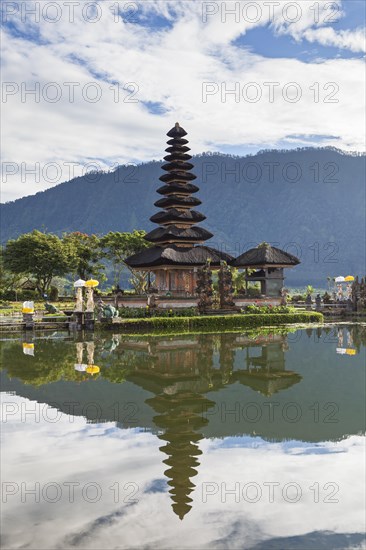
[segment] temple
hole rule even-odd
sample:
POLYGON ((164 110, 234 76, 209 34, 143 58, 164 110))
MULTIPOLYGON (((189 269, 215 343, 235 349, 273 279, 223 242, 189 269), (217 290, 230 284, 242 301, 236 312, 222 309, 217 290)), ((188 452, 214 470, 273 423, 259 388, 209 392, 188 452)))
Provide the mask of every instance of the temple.
POLYGON ((160 226, 149 232, 144 238, 154 246, 125 259, 130 268, 149 272, 155 275, 154 287, 160 292, 171 292, 175 294, 185 294, 194 295, 196 287, 197 268, 205 264, 209 259, 213 268, 219 268, 221 261, 230 262, 233 258, 227 254, 202 244, 213 236, 209 231, 196 224, 201 222, 207 218, 194 208, 200 205, 201 201, 193 196, 200 189, 191 182, 197 178, 190 170, 194 167, 189 161, 193 158, 189 154, 188 140, 183 137, 188 134, 177 122, 174 127, 167 133, 168 139, 167 155, 163 159, 168 162, 161 167, 166 173, 159 178, 165 184, 156 191, 164 197, 155 202, 155 206, 163 209, 150 217, 151 221, 160 226))
POLYGON ((205 241, 214 235, 198 224, 207 218, 195 208, 202 203, 195 195, 200 189, 192 183, 197 178, 191 171, 193 166, 185 130, 177 123, 167 134, 169 138, 166 149, 165 164, 161 167, 166 173, 159 178, 163 185, 156 190, 163 197, 155 202, 155 207, 162 208, 149 219, 159 226, 144 236, 153 246, 129 257, 125 261, 130 268, 149 274, 149 290, 157 292, 161 296, 190 297, 196 300, 189 305, 197 305, 197 291, 198 269, 209 265, 209 271, 221 269, 224 261, 230 266, 246 270, 246 289, 241 296, 236 296, 232 306, 243 306, 248 295, 248 282, 260 282, 259 297, 275 299, 279 304, 284 282, 284 268, 292 267, 300 263, 296 257, 284 251, 264 243, 246 252, 235 259, 230 255, 205 245, 205 241))
POLYGON ((237 268, 246 270, 246 288, 249 282, 260 282, 260 294, 269 297, 278 297, 284 285, 284 268, 292 268, 300 263, 298 258, 280 249, 271 246, 267 243, 263 243, 258 246, 247 251, 231 262, 232 266, 237 268), (249 274, 249 270, 255 271, 249 274))

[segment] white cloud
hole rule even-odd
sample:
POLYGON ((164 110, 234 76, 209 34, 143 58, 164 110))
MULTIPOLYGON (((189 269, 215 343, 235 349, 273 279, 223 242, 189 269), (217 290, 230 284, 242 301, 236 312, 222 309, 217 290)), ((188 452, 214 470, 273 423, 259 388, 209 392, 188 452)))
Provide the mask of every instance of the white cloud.
POLYGON ((366 46, 365 29, 360 28, 353 31, 345 30, 341 30, 337 32, 331 27, 323 27, 325 28, 311 29, 307 29, 304 33, 304 37, 310 42, 317 42, 325 46, 335 46, 335 47, 348 49, 353 52, 366 52, 366 46))
MULTIPOLYGON (((3 174, 3 201, 44 189, 69 178, 72 172, 64 163, 79 163, 74 174, 79 175, 86 163, 94 159, 104 168, 119 163, 160 159, 163 154, 165 134, 177 119, 188 131, 193 153, 219 149, 218 143, 233 146, 248 144, 260 147, 275 146, 287 136, 301 134, 338 136, 328 144, 348 150, 364 150, 363 108, 364 84, 363 62, 359 59, 330 59, 323 62, 305 63, 295 59, 266 58, 234 45, 233 41, 252 27, 269 23, 267 14, 255 23, 229 17, 224 23, 221 12, 202 20, 202 4, 190 2, 143 2, 138 17, 146 22, 143 26, 116 17, 110 9, 114 2, 100 2, 101 16, 98 22, 90 23, 80 9, 76 9, 73 23, 63 8, 61 20, 54 24, 41 19, 36 25, 31 18, 15 20, 18 37, 5 30, 3 36, 3 81, 16 84, 20 91, 6 97, 3 106, 3 131, 7 138, 3 146, 2 158, 6 163, 5 170, 16 174, 3 174), (167 19, 168 25, 152 31, 145 20, 152 12, 167 19), (137 91, 134 99, 122 88, 116 103, 116 87, 111 82, 134 83, 137 91), (22 102, 21 88, 39 86, 44 93, 37 102, 28 94, 22 102), (202 102, 203 82, 213 82, 215 93, 202 102), (162 114, 152 114, 145 105, 149 101, 161 104, 166 111, 162 114), (256 82, 262 97, 256 103, 249 101, 256 89, 250 87, 246 96, 246 84, 256 82), (302 97, 295 103, 290 101, 295 88, 286 86, 294 81, 302 97), (57 89, 47 85, 55 82, 62 97, 55 104, 49 100, 57 89), (274 101, 270 103, 268 82, 276 82, 274 101), (39 180, 24 170, 33 168, 40 162, 39 180), (30 32, 39 33, 40 45, 27 38, 30 32), (75 100, 70 102, 70 82, 75 83, 75 100), (53 162, 60 164, 60 173, 46 167, 53 162), (94 104, 90 99, 97 88, 101 98, 94 104), (312 88, 315 82, 319 82, 319 102, 312 88), (239 97, 224 93, 237 87, 239 97)), ((281 24, 281 11, 275 12, 275 32, 291 32, 294 37, 307 36, 313 41, 340 40, 352 50, 358 43, 351 32, 329 33, 325 26, 313 29, 310 10, 293 26, 281 24)))

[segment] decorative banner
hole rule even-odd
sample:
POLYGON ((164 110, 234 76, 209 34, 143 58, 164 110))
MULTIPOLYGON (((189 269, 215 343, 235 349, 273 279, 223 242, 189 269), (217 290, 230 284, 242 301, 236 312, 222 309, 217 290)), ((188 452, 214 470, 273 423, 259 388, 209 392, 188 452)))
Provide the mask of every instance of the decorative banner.
POLYGON ((24 301, 23 304, 22 313, 34 313, 34 302, 32 301, 24 301))

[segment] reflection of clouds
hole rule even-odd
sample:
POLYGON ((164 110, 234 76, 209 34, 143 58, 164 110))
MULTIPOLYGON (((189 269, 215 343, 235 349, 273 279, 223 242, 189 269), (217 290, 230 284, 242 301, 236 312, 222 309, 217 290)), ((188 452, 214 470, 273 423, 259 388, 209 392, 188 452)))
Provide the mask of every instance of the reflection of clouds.
POLYGON ((326 532, 313 532, 305 536, 280 538, 267 540, 254 546, 251 550, 322 550, 322 549, 326 550, 330 549, 335 550, 365 550, 365 536, 359 533, 353 534, 337 534, 326 532))
MULTIPOLYGON (((63 489, 59 502, 49 503, 42 500, 37 504, 29 494, 25 503, 21 503, 19 495, 9 496, 7 504, 2 506, 4 543, 7 548, 64 548, 69 547, 94 549, 105 548, 249 548, 264 548, 266 539, 270 548, 281 548, 276 538, 283 540, 282 548, 291 548, 291 537, 295 537, 293 547, 304 548, 308 542, 319 541, 318 548, 328 540, 330 545, 347 542, 355 548, 360 545, 360 538, 353 534, 361 532, 364 526, 364 449, 362 436, 353 436, 338 442, 327 442, 317 445, 294 441, 271 443, 255 437, 256 447, 250 437, 225 439, 201 440, 199 446, 203 452, 195 481, 192 509, 182 522, 173 514, 162 462, 165 456, 159 450, 160 441, 152 433, 135 430, 120 430, 112 424, 87 424, 84 419, 61 415, 59 422, 52 424, 42 420, 36 424, 30 417, 23 423, 19 413, 3 425, 2 436, 7 449, 2 458, 2 481, 25 481, 30 488, 37 481, 43 486, 50 482, 59 483, 63 489), (228 494, 224 503, 221 490, 204 501, 202 494, 204 483, 225 484, 228 490, 255 481, 263 490, 263 496, 257 503, 251 503, 228 494), (289 482, 299 483, 303 497, 296 503, 285 502, 281 496, 282 487, 289 482), (101 499, 93 504, 82 499, 81 488, 91 482, 98 483, 102 491, 101 499), (324 503, 324 485, 327 481, 339 484, 338 503, 324 503), (280 482, 279 494, 274 503, 270 503, 263 482, 280 482), (126 483, 138 484, 137 503, 129 501, 130 488, 124 489, 126 483), (69 503, 66 482, 80 483, 75 489, 75 502, 69 503), (320 489, 320 502, 315 504, 313 492, 308 488, 318 481, 320 489), (110 487, 117 483, 120 489, 117 501, 110 487), (326 537, 336 533, 339 538, 326 537)), ((25 400, 16 396, 4 395, 3 402, 22 404, 25 400)), ((27 410, 41 406, 28 401, 27 410)))

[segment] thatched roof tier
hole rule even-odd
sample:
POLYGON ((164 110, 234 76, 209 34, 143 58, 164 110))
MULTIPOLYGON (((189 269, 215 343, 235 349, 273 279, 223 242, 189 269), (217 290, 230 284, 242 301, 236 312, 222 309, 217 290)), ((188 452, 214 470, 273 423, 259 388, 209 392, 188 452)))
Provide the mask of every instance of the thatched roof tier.
POLYGON ((165 183, 182 182, 191 181, 196 179, 197 178, 194 174, 187 172, 176 170, 176 171, 165 174, 160 177, 159 176, 159 180, 165 183))
POLYGON ((201 242, 209 239, 214 235, 200 226, 185 228, 181 228, 173 226, 169 227, 159 227, 146 234, 145 239, 150 242, 160 243, 176 242, 190 243, 201 242))
POLYGON ((266 243, 263 244, 249 250, 244 253, 234 260, 231 264, 235 267, 247 268, 254 267, 260 267, 264 268, 269 267, 291 267, 299 264, 300 260, 293 255, 278 248, 273 247, 266 243))
POLYGON ((178 124, 180 123, 176 122, 175 125, 166 135, 172 138, 183 138, 188 133, 178 124))
POLYGON ((198 223, 206 219, 206 216, 197 211, 193 210, 186 210, 182 211, 174 208, 169 208, 165 211, 162 211, 157 213, 150 217, 150 221, 160 224, 172 223, 176 222, 189 223, 198 223))
POLYGON ((298 373, 291 371, 273 371, 269 373, 258 371, 249 372, 251 371, 243 371, 239 369, 235 373, 233 378, 241 383, 266 396, 270 396, 282 390, 289 388, 295 384, 300 382, 302 378, 298 373))
MULTIPOLYGON (((174 146, 170 146, 165 149, 166 152, 171 153, 184 153, 191 150, 190 149, 190 148, 185 145, 183 145, 175 144, 174 146)), ((188 143, 188 142, 186 139, 185 141, 188 143)))
POLYGON ((168 161, 166 162, 177 161, 184 161, 182 162, 188 161, 192 159, 192 156, 183 152, 179 151, 175 151, 171 154, 169 154, 164 157, 164 160, 168 161))
POLYGON ((192 208, 202 203, 199 199, 192 198, 191 194, 195 193, 200 189, 189 182, 196 179, 195 175, 189 171, 194 167, 189 161, 193 157, 185 152, 191 150, 185 145, 189 142, 183 138, 187 133, 177 122, 167 135, 172 138, 168 142, 169 147, 165 150, 170 153, 164 157, 167 162, 161 168, 167 172, 158 179, 166 184, 156 191, 165 197, 156 201, 155 205, 163 210, 152 215, 150 220, 161 227, 151 231, 145 236, 146 240, 162 247, 170 247, 174 245, 182 248, 184 253, 194 245, 200 244, 214 236, 210 232, 194 224, 206 220, 205 216, 192 208))
POLYGON ((177 171, 183 171, 190 170, 193 168, 193 164, 186 162, 183 160, 181 160, 174 155, 172 155, 174 158, 174 162, 170 162, 162 166, 162 169, 168 172, 179 170, 177 171))
POLYGON ((174 207, 187 208, 191 208, 197 206, 201 204, 201 202, 198 198, 189 196, 183 197, 173 195, 160 199, 154 203, 155 206, 161 208, 170 208, 174 207))
POLYGON ((199 188, 191 183, 181 183, 177 182, 175 183, 171 183, 168 185, 163 185, 156 191, 161 195, 171 195, 175 193, 178 195, 189 195, 193 193, 197 193, 199 190, 199 188))
POLYGON ((183 138, 175 138, 167 141, 167 144, 170 145, 175 146, 175 145, 179 146, 183 146, 188 144, 188 140, 187 140, 183 138))
POLYGON ((199 189, 198 187, 192 184, 188 184, 182 183, 176 182, 178 183, 174 183, 167 185, 165 185, 157 189, 157 192, 162 195, 170 195, 174 194, 185 195, 196 193, 199 189))
POLYGON ((204 265, 209 258, 211 261, 211 266, 215 267, 219 267, 221 261, 225 261, 229 263, 233 259, 230 255, 215 249, 205 246, 197 246, 189 248, 184 248, 173 245, 165 247, 155 246, 145 250, 126 259, 126 262, 129 267, 138 269, 162 266, 169 266, 192 267, 204 265))

